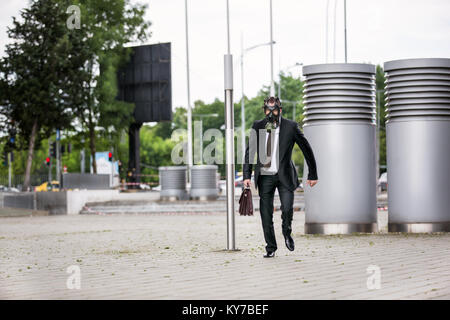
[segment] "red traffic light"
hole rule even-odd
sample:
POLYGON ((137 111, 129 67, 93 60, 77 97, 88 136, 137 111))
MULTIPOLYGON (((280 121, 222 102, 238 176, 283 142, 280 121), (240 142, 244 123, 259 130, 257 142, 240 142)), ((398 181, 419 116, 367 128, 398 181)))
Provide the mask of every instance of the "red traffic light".
POLYGON ((50 160, 51 162, 50 157, 47 157, 46 160, 46 164, 49 165, 50 165, 50 160))
POLYGON ((110 152, 108 153, 109 161, 112 161, 112 156, 113 158, 112 152, 110 152))

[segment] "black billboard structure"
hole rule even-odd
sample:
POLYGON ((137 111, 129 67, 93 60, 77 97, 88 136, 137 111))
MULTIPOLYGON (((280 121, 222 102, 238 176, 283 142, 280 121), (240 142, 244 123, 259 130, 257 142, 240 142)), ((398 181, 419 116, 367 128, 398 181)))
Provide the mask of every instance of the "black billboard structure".
POLYGON ((139 132, 143 123, 149 122, 172 121, 171 62, 171 43, 158 43, 160 44, 147 45, 132 47, 132 52, 129 62, 122 68, 118 72, 118 82, 119 92, 118 99, 126 102, 135 103, 134 116, 135 122, 129 127, 129 163, 128 168, 130 176, 130 182, 140 183, 140 145, 139 132))

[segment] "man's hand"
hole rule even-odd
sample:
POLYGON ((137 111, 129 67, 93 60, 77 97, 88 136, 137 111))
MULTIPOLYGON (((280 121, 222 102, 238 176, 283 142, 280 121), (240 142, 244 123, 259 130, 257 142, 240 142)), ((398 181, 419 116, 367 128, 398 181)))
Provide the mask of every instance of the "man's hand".
POLYGON ((316 183, 317 185, 318 180, 307 180, 306 184, 311 186, 312 188, 316 183))
POLYGON ((251 180, 250 179, 245 179, 243 182, 245 188, 246 186, 246 188, 251 186, 251 180))

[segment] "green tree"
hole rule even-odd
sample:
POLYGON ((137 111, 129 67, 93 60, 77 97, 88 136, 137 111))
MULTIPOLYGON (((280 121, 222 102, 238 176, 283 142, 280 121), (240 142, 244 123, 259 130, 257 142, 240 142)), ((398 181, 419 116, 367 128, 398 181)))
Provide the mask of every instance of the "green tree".
POLYGON ((5 56, 0 63, 0 82, 1 90, 0 97, 1 113, 7 120, 2 127, 14 127, 20 136, 18 147, 28 149, 26 162, 25 179, 23 186, 25 191, 30 185, 30 177, 32 166, 34 150, 44 138, 49 136, 57 124, 59 128, 69 127, 71 118, 70 107, 72 103, 69 96, 65 95, 63 89, 69 77, 65 72, 71 58, 69 50, 69 40, 66 34, 66 16, 65 11, 68 5, 67 1, 48 0, 30 2, 30 7, 22 10, 20 20, 13 18, 13 26, 8 29, 8 37, 13 41, 6 46, 5 56))
POLYGON ((81 15, 81 28, 71 30, 72 35, 76 40, 78 54, 83 58, 84 66, 79 72, 79 80, 71 89, 77 92, 83 102, 76 108, 75 112, 81 124, 88 132, 89 147, 93 162, 93 172, 97 171, 95 159, 97 133, 96 128, 100 127, 104 129, 103 133, 105 137, 120 137, 123 131, 133 121, 132 117, 134 105, 115 100, 118 92, 116 75, 118 68, 129 59, 130 48, 125 48, 125 44, 132 42, 146 40, 150 35, 147 30, 151 24, 143 19, 147 5, 131 4, 131 0, 79 0, 72 3, 80 7, 81 15))

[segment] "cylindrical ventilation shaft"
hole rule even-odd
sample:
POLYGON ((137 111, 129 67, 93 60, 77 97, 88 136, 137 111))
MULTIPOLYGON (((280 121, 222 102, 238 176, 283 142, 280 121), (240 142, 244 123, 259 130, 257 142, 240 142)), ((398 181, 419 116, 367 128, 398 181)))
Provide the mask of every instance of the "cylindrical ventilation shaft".
POLYGON ((388 195, 388 230, 392 232, 419 232, 450 231, 450 59, 427 58, 390 61, 384 64, 384 69, 387 73, 386 88, 387 116, 386 127, 387 149, 388 195))
POLYGON ((320 64, 303 67, 303 74, 307 77, 304 93, 304 133, 312 148, 316 159, 319 182, 312 188, 306 185, 308 167, 305 162, 303 183, 305 191, 306 210, 305 223, 305 233, 318 233, 329 234, 377 231, 376 180, 375 66, 366 64, 320 64))

